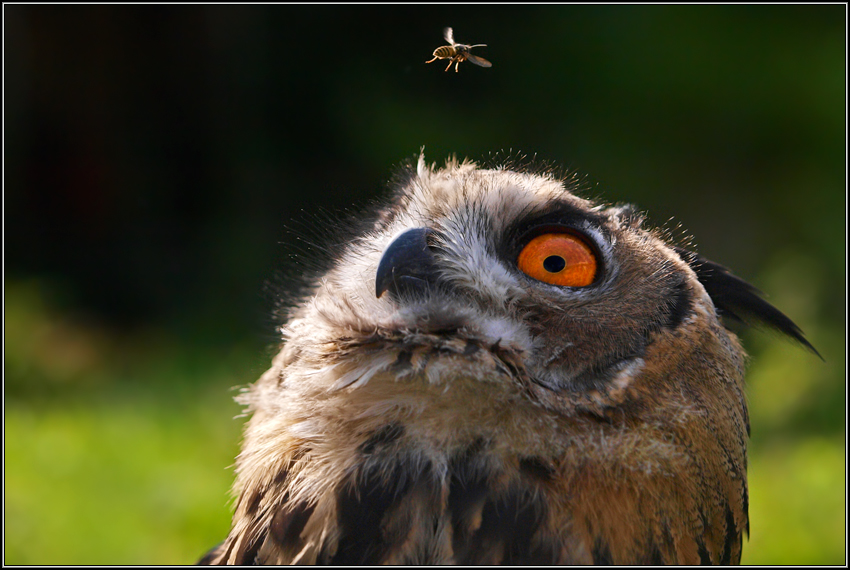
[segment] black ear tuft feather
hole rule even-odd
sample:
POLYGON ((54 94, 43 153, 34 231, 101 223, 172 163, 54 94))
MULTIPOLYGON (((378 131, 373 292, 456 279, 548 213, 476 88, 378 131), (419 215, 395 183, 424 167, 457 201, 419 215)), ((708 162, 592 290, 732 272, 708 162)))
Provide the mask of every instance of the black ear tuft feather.
POLYGON ((798 342, 823 360, 822 356, 805 338, 800 328, 790 319, 780 311, 763 299, 759 290, 733 274, 726 268, 686 249, 674 246, 673 248, 692 268, 714 303, 719 313, 722 317, 752 325, 764 325, 790 337, 798 342))

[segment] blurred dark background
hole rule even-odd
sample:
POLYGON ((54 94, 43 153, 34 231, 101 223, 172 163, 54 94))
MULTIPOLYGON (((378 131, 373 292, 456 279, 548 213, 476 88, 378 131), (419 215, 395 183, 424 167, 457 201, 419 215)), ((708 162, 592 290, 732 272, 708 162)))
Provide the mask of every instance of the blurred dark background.
POLYGON ((394 169, 424 148, 427 160, 441 162, 454 153, 489 163, 520 152, 586 175, 589 197, 634 203, 677 237, 693 235, 700 252, 755 284, 804 329, 827 363, 770 335, 743 333, 753 360, 749 383, 754 425, 751 472, 753 535, 745 549, 745 563, 842 563, 844 520, 846 281, 846 5, 592 6, 4 5, 4 367, 6 467, 6 563, 187 563, 226 533, 227 491, 240 428, 227 387, 250 382, 261 373, 275 342, 275 300, 295 257, 316 253, 298 235, 335 236, 335 216, 355 214, 387 191, 394 169), (457 42, 488 44, 474 52, 494 62, 489 70, 465 64, 444 73, 445 62, 424 65, 452 25, 457 42), (800 497, 798 506, 776 505, 769 494, 800 497), (45 526, 66 539, 46 540, 45 526))

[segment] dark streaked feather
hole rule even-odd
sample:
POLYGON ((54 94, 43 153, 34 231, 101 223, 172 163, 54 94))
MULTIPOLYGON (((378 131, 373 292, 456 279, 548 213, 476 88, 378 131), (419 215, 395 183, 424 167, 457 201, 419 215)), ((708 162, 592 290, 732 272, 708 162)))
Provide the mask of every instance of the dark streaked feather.
POLYGON ((493 494, 484 505, 481 514, 481 524, 471 537, 466 559, 457 559, 458 564, 487 564, 532 565, 551 564, 554 558, 555 550, 534 543, 533 539, 545 517, 545 506, 529 490, 521 488, 512 488, 499 495, 493 494))
POLYGON ((709 552, 702 537, 697 537, 697 543, 698 551, 700 559, 700 565, 712 565, 711 557, 709 552))
POLYGON ((268 533, 271 539, 275 541, 284 549, 297 551, 304 545, 300 535, 313 512, 315 505, 310 505, 306 503, 294 503, 285 501, 274 514, 268 533))
POLYGON ((262 535, 261 536, 247 537, 240 543, 233 556, 234 564, 242 566, 252 566, 259 565, 257 559, 257 555, 265 537, 266 536, 262 535))
POLYGON ((688 314, 690 314, 693 308, 693 298, 684 280, 674 287, 673 292, 670 298, 669 312, 665 326, 672 330, 677 328, 688 314))
POLYGON ((602 541, 598 536, 593 545, 591 552, 591 556, 593 560, 593 564, 601 566, 606 565, 612 565, 614 564, 607 544, 602 541))
POLYGON ((527 565, 552 564, 557 560, 557 548, 538 534, 546 517, 546 506, 534 489, 539 483, 551 480, 554 469, 545 459, 534 457, 522 458, 519 463, 524 476, 522 481, 506 488, 497 483, 502 477, 485 464, 478 452, 487 445, 483 440, 478 440, 451 462, 452 474, 448 498, 448 508, 451 514, 453 551, 456 563, 463 565, 500 564, 523 564, 527 565))
POLYGON ((355 476, 338 491, 338 503, 340 535, 338 547, 335 553, 324 553, 320 555, 320 562, 335 565, 360 565, 381 563, 391 548, 396 546, 388 541, 381 524, 387 511, 398 501, 403 500, 404 496, 418 477, 399 464, 388 477, 382 475, 379 469, 367 469, 355 476))
POLYGON ((448 507, 451 514, 453 549, 456 559, 464 563, 469 563, 472 549, 474 545, 472 540, 481 523, 479 518, 491 487, 486 471, 473 467, 468 461, 454 469, 452 474, 448 499, 448 507))
POLYGON ((789 318, 776 308, 762 298, 762 293, 755 287, 731 273, 726 267, 711 261, 695 253, 679 247, 672 247, 692 268, 714 303, 720 315, 726 318, 751 325, 764 325, 790 337, 823 359, 819 353, 806 339, 800 328, 789 318))
POLYGON ((359 448, 360 452, 367 456, 374 453, 376 449, 389 445, 398 440, 404 433, 404 426, 398 423, 392 423, 387 425, 370 436, 359 448))
POLYGON ((723 552, 721 556, 720 563, 722 565, 740 564, 741 551, 742 547, 742 533, 737 530, 733 513, 727 506, 726 517, 726 538, 723 552))
POLYGON ((544 459, 539 457, 526 457, 519 460, 519 467, 521 472, 543 482, 548 482, 554 479, 556 472, 554 467, 544 459))

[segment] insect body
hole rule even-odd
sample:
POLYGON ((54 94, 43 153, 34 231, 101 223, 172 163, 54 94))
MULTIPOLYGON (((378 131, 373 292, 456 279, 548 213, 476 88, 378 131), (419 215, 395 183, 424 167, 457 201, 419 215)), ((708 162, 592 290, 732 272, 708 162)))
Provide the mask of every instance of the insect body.
POLYGON ((475 47, 483 47, 487 44, 480 44, 470 45, 455 43, 453 36, 453 31, 451 27, 444 28, 444 38, 450 45, 438 47, 432 54, 434 57, 425 63, 430 63, 439 59, 450 59, 449 64, 445 70, 446 72, 454 62, 455 64, 456 73, 460 62, 468 61, 482 67, 488 68, 492 66, 491 62, 481 57, 471 54, 470 50, 475 47))

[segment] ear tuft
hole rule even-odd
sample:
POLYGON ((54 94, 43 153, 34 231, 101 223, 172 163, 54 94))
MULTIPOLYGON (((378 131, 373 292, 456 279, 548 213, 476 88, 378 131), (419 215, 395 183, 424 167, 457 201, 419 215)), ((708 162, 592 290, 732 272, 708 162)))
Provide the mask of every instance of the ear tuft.
POLYGON ((673 245, 673 248, 692 268, 722 317, 753 326, 765 326, 788 336, 802 345, 823 360, 822 356, 806 339, 800 328, 789 318, 765 300, 758 289, 733 274, 726 268, 695 253, 673 245))

